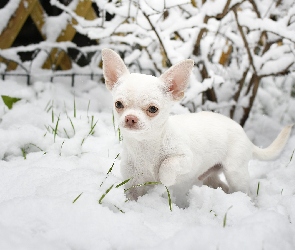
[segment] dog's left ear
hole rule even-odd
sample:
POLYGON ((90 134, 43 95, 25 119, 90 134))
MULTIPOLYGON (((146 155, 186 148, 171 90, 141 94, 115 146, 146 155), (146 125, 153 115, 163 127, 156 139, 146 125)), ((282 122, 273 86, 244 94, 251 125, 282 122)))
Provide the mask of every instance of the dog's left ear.
POLYGON ((105 83, 108 89, 112 90, 115 84, 118 83, 119 78, 127 74, 129 74, 129 72, 123 61, 119 55, 114 51, 110 49, 104 49, 102 50, 103 70, 104 77, 105 79, 105 83))
POLYGON ((189 79, 189 77, 194 65, 194 61, 190 59, 187 59, 176 64, 171 67, 159 77, 164 82, 167 87, 169 92, 171 93, 174 100, 179 100, 183 98, 185 89, 186 89, 189 79))

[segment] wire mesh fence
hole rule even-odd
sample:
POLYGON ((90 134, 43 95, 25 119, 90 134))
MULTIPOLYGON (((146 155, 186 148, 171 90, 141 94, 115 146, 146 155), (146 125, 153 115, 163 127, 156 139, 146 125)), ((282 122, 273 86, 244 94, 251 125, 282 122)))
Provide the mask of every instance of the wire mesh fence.
POLYGON ((2 81, 11 78, 15 79, 19 78, 23 78, 29 87, 32 83, 40 78, 44 79, 53 83, 55 82, 55 79, 62 78, 67 78, 67 82, 70 82, 71 86, 74 87, 76 82, 81 81, 81 77, 82 78, 86 80, 94 80, 99 81, 103 78, 101 74, 93 73, 57 73, 49 74, 45 76, 40 74, 28 74, 24 73, 8 72, 3 72, 5 73, 0 73, 2 81))

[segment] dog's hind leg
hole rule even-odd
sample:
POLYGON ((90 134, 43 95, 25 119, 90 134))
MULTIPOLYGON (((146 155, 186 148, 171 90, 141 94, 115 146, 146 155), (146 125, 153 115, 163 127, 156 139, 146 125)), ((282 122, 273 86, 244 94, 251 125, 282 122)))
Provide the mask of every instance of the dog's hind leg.
POLYGON ((220 175, 222 171, 222 165, 220 164, 218 164, 213 167, 212 167, 210 172, 207 177, 204 178, 203 184, 213 188, 216 189, 219 187, 221 187, 224 192, 227 193, 229 192, 229 188, 227 184, 223 182, 220 178, 220 175))
POLYGON ((247 194, 249 193, 249 188, 250 178, 248 170, 248 160, 242 160, 244 161, 237 160, 239 161, 228 161, 224 164, 224 168, 223 171, 226 179, 229 186, 229 193, 239 191, 243 192, 247 194))
POLYGON ((211 175, 204 180, 203 184, 213 188, 216 189, 220 187, 225 193, 229 193, 229 189, 228 185, 221 180, 219 174, 214 173, 214 174, 211 175))

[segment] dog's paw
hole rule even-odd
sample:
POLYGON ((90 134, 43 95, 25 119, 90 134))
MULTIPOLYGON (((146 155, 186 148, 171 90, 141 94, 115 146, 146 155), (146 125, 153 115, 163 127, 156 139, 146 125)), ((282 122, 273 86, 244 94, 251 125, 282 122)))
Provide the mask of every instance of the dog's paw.
POLYGON ((175 170, 171 164, 168 163, 170 163, 168 159, 162 163, 162 164, 159 170, 159 177, 160 181, 163 185, 168 187, 174 185, 176 181, 176 174, 175 170))
POLYGON ((126 198, 129 200, 133 200, 137 201, 137 200, 139 196, 139 195, 136 189, 131 189, 127 191, 126 194, 126 198))

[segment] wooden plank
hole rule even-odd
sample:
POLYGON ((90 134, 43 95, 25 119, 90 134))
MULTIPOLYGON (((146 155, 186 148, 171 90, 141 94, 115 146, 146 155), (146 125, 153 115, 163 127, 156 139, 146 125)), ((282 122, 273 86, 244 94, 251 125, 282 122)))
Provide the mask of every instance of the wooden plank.
MULTIPOLYGON (((71 62, 72 61, 68 58, 63 58, 64 56, 68 57, 69 56, 65 53, 58 53, 58 49, 53 49, 50 54, 50 57, 55 59, 53 60, 55 63, 56 67, 60 66, 62 70, 67 70, 71 68, 71 66, 69 62, 71 62)), ((57 38, 57 42, 68 41, 72 41, 76 33, 76 31, 72 24, 68 24, 65 30, 61 32, 60 36, 57 38)), ((90 0, 85 0, 83 1, 79 1, 79 2, 76 8, 75 12, 77 15, 85 17, 89 11, 92 7, 92 1, 90 0)), ((43 68, 48 69, 52 67, 50 58, 49 58, 48 58, 43 65, 43 68)), ((78 22, 74 19, 71 20, 74 25, 78 22)))
POLYGON ((60 66, 61 69, 63 70, 67 70, 71 69, 72 66, 70 57, 69 57, 65 51, 55 48, 54 47, 51 51, 50 56, 45 62, 43 65, 43 68, 47 69, 51 69, 53 67, 54 71, 55 70, 60 66))
MULTIPOLYGON (((38 0, 21 0, 19 6, 9 22, 7 26, 0 35, 0 49, 5 49, 11 47, 17 36, 19 32, 23 26, 29 15, 30 15, 37 28, 44 39, 46 38, 42 31, 45 22, 44 17, 46 14, 42 6, 38 0)), ((60 66, 64 70, 70 69, 72 67, 71 60, 67 54, 63 51, 56 49, 52 49, 50 56, 46 61, 42 67, 49 69, 54 65, 56 67, 60 66)), ((88 20, 92 20, 96 18, 96 14, 92 7, 92 0, 85 0, 83 1, 79 1, 75 11, 77 15, 83 16, 88 20)), ((72 24, 68 24, 65 30, 61 32, 60 36, 58 37, 57 42, 70 41, 75 37, 76 31, 73 26, 78 22, 73 18, 72 24)), ((11 70, 17 68, 17 64, 13 62, 8 63, 8 61, 0 57, 0 61, 5 62, 8 66, 7 70, 11 70)))
POLYGON ((86 20, 93 20, 97 18, 97 15, 93 8, 91 7, 88 11, 85 17, 86 20))
POLYGON ((6 71, 16 70, 15 69, 17 68, 18 64, 16 62, 9 60, 7 60, 7 59, 0 56, 0 62, 2 62, 7 66, 6 71))
POLYGON ((27 18, 31 12, 38 0, 22 0, 19 5, 19 6, 14 14, 8 23, 7 27, 4 29, 0 36, 0 47, 1 49, 5 49, 11 47, 11 46, 15 40, 19 32, 23 26, 27 18))
POLYGON ((43 26, 45 23, 44 18, 46 15, 46 14, 42 6, 39 1, 37 1, 30 15, 37 28, 41 35, 44 39, 45 41, 46 37, 42 31, 43 26))
MULTIPOLYGON (((35 4, 39 1, 37 0, 22 0, 19 5, 19 6, 14 14, 13 14, 6 27, 3 31, 0 36, 0 48, 2 49, 6 49, 10 47, 11 47, 17 36, 19 32, 23 26, 29 15, 32 10, 33 8, 34 10, 35 4)), ((7 67, 6 71, 14 70, 17 68, 18 64, 12 61, 10 61, 1 57, 0 62, 6 63, 7 67)))

